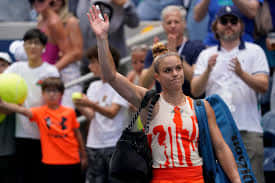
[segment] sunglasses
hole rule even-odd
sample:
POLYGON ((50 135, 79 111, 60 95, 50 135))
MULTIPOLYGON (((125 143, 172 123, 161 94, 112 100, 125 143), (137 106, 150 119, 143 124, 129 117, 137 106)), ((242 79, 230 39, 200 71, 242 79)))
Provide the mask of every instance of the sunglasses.
POLYGON ((225 26, 226 25, 230 22, 232 26, 233 25, 237 25, 237 24, 239 21, 240 20, 236 17, 221 17, 219 21, 220 21, 221 24, 225 26))

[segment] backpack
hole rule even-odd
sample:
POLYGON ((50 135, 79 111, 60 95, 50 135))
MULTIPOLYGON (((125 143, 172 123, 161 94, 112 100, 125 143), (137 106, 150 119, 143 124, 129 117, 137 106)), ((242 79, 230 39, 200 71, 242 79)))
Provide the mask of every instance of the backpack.
MULTIPOLYGON (((238 170, 242 183, 256 183, 256 179, 253 173, 247 153, 240 134, 233 118, 227 106, 221 98, 217 95, 212 95, 206 98, 206 99, 212 107, 215 113, 216 119, 217 124, 219 128, 226 143, 227 143, 233 154, 237 164, 238 170)), ((208 122, 204 104, 203 100, 195 100, 194 103, 196 115, 198 120, 199 130, 199 150, 200 154, 203 159, 203 165, 204 179, 206 183, 210 182, 221 183, 230 183, 230 181, 221 167, 215 155, 212 143, 208 126, 208 122)))

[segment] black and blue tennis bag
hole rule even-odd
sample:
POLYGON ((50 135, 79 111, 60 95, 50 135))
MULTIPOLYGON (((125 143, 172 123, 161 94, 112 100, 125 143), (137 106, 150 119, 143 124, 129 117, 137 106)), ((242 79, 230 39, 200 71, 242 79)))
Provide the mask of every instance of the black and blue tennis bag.
MULTIPOLYGON (((242 183, 256 183, 256 179, 252 171, 251 165, 244 145, 237 127, 233 118, 227 106, 221 98, 217 95, 212 95, 206 98, 206 99, 212 107, 215 113, 216 119, 217 124, 222 134, 225 141, 230 148, 235 158, 238 168, 238 170, 242 183)), ((216 158, 213 148, 208 126, 208 122, 203 100, 194 100, 195 106, 196 115, 198 120, 199 128, 199 150, 203 160, 204 179, 206 183, 210 182, 217 183, 230 183, 230 181, 223 170, 216 158)))

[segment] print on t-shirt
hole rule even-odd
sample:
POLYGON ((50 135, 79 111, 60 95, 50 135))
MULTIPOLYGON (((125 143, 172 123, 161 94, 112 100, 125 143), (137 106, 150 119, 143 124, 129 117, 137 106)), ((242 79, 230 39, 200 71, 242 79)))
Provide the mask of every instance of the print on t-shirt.
POLYGON ((51 117, 46 117, 45 120, 47 128, 48 126, 49 131, 48 136, 50 136, 56 138, 63 138, 67 137, 67 134, 54 134, 49 132, 53 131, 51 132, 55 131, 60 132, 60 128, 63 131, 67 129, 66 122, 67 122, 67 118, 63 117, 62 117, 60 122, 51 122, 53 121, 49 118, 51 117), (50 130, 53 129, 55 130, 50 130))

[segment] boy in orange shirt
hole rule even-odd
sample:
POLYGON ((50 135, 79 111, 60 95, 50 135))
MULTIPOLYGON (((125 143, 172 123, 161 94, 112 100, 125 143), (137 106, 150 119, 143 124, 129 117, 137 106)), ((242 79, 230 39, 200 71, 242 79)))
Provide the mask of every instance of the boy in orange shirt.
POLYGON ((39 128, 41 141, 42 153, 42 162, 44 166, 44 171, 46 183, 58 183, 62 182, 71 183, 77 183, 81 178, 81 167, 84 168, 87 164, 87 157, 83 141, 79 129, 79 124, 77 121, 75 112, 73 109, 60 105, 64 90, 64 85, 60 78, 54 77, 49 77, 42 82, 42 94, 45 105, 28 109, 22 106, 5 102, 0 99, 0 112, 5 113, 15 112, 20 113, 28 117, 32 122, 36 122, 39 128))

